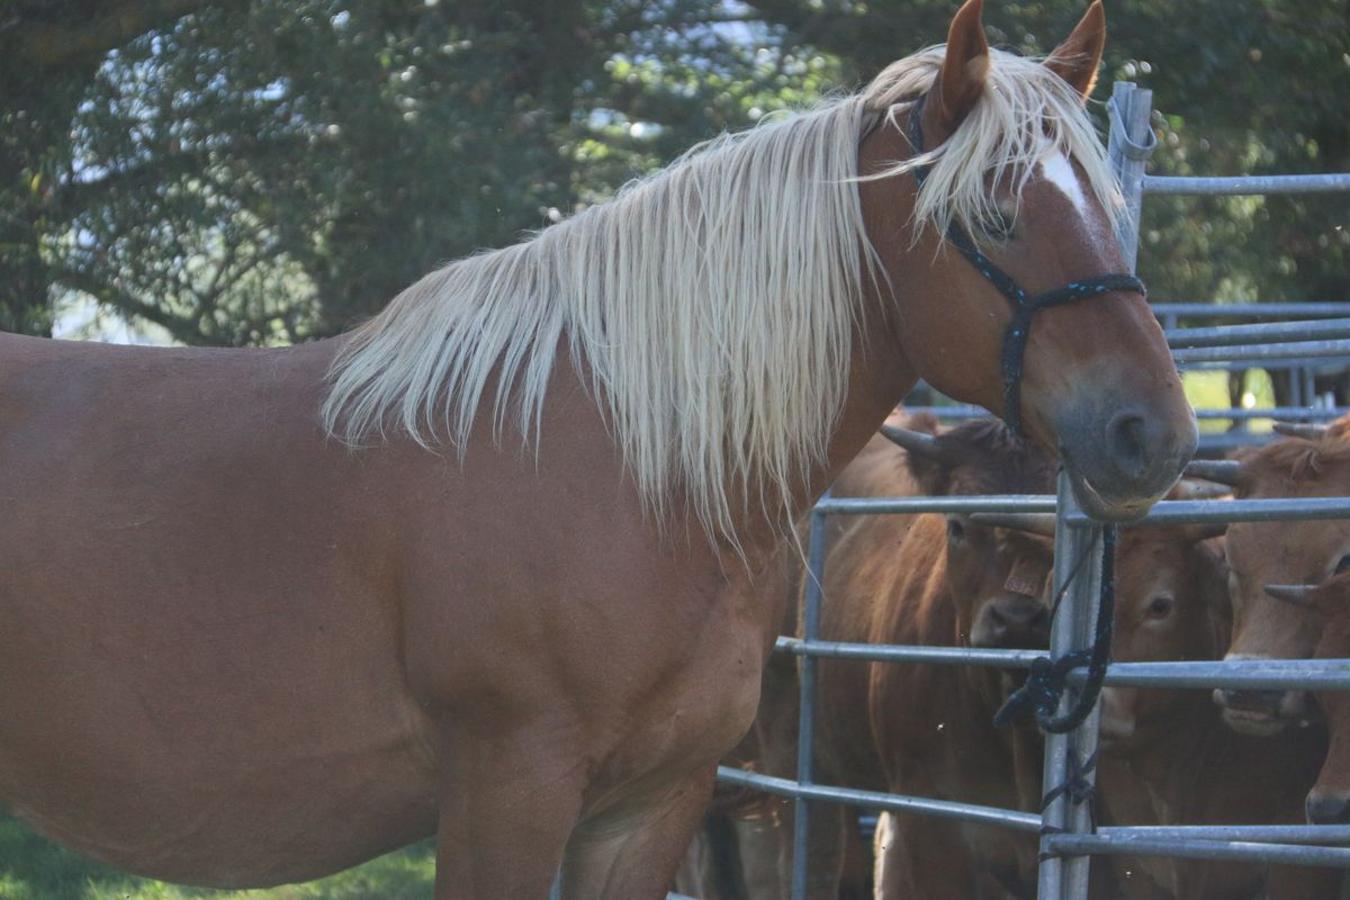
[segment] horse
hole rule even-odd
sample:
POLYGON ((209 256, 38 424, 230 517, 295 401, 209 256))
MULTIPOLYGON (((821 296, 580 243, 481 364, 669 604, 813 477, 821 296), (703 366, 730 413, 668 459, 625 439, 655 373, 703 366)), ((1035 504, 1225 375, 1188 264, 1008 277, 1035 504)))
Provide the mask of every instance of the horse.
POLYGON ((792 523, 824 490, 920 376, 953 397, 985 405, 1061 456, 1085 510, 1106 520, 1134 519, 1169 488, 1194 450, 1197 429, 1159 326, 1123 262, 1111 227, 1120 197, 1086 109, 1106 32, 1099 4, 1043 63, 988 48, 977 0, 955 14, 945 43, 893 63, 860 92, 704 145, 613 198, 507 248, 459 260, 425 276, 352 333, 292 348, 221 350, 99 346, 5 335, 0 346, 0 713, 0 801, 34 829, 76 851, 137 873, 189 884, 238 888, 313 879, 434 833, 437 898, 545 898, 557 879, 563 897, 645 898, 665 892, 711 793, 716 762, 750 726, 783 595, 770 588, 792 523))

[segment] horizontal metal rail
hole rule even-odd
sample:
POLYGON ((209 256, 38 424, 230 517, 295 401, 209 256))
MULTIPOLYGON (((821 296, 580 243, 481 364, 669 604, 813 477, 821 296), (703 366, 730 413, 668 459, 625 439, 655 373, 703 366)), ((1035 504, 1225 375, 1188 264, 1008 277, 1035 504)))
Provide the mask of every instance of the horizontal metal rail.
POLYGON ((1350 318, 1343 317, 1289 322, 1262 323, 1218 326, 1202 328, 1186 328, 1166 329, 1164 333, 1170 347, 1179 348, 1220 347, 1250 343, 1255 340, 1278 341, 1307 341, 1350 338, 1350 318))
POLYGON ((1321 359, 1350 361, 1350 340, 1312 340, 1296 342, 1174 349, 1172 356, 1178 365, 1207 362, 1264 361, 1283 361, 1321 359))
POLYGON ((840 497, 830 496, 817 502, 815 511, 828 515, 867 515, 890 514, 1003 512, 1055 512, 1055 497, 1051 495, 987 495, 981 496, 860 497, 840 497))
MULTIPOLYGON (((1107 664, 1105 684, 1123 687, 1268 689, 1350 690, 1350 659, 1328 660, 1271 659, 1267 660, 1213 660, 1114 662, 1107 664)), ((810 641, 781 635, 776 642, 774 650, 798 656, 896 663, 969 666, 1021 670, 1029 668, 1035 659, 1047 656, 1048 650, 1007 650, 982 648, 879 644, 829 641, 810 641)), ((1069 677, 1075 681, 1083 676, 1079 673, 1069 677)))
POLYGON ((1229 841, 1140 839, 1120 840, 1105 836, 1100 831, 1096 834, 1045 835, 1042 845, 1048 852, 1062 856, 1096 855, 1163 856, 1179 858, 1243 861, 1326 867, 1350 868, 1350 848, 1309 846, 1243 841, 1229 841))
MULTIPOLYGON (((1172 524, 1350 519, 1350 497, 1308 497, 1237 500, 1186 500, 1157 502, 1142 519, 1129 524, 1172 524)), ((1004 512, 1055 513, 1055 498, 1050 495, 990 495, 983 496, 853 497, 829 497, 817 502, 815 510, 825 515, 851 515, 1004 512)), ((1073 526, 1088 526, 1101 524, 1082 513, 1071 513, 1065 519, 1073 526)))
POLYGON ((899 813, 918 814, 939 818, 1002 826, 1034 833, 1039 831, 1042 823, 1040 815, 974 804, 816 784, 803 785, 793 780, 760 774, 726 766, 718 766, 717 777, 721 782, 750 788, 778 796, 822 801, 899 813))
POLYGON ((1350 298, 1345 302, 1269 302, 1263 303, 1215 301, 1211 302, 1154 302, 1149 305, 1158 317, 1175 316, 1222 318, 1289 318, 1350 316, 1350 298))
POLYGON ((1286 844, 1341 843, 1350 844, 1350 825, 1179 825, 1175 826, 1100 826, 1096 832, 1118 842, 1127 842, 1134 839, 1163 840, 1180 840, 1195 839, 1225 841, 1255 841, 1286 844))
MULTIPOLYGON (((803 786, 792 780, 726 766, 718 766, 717 777, 720 782, 787 798, 802 798, 889 812, 923 815, 938 818, 1007 827, 1019 831, 1036 832, 1040 830, 1040 817, 1036 814, 976 804, 815 784, 803 786)), ((1350 825, 1190 825, 1186 826, 1102 826, 1097 829, 1095 846, 1088 850, 1064 847, 1064 851, 1073 852, 1154 855, 1166 852, 1145 850, 1154 844, 1198 841, 1217 845, 1260 842, 1304 854, 1312 848, 1303 845, 1319 842, 1334 844, 1350 843, 1350 825)), ((1289 861, 1291 857, 1285 853, 1277 861, 1289 861)))
MULTIPOLYGON (((1200 500, 1162 501, 1154 505, 1147 514, 1134 524, 1179 524, 1237 522, 1253 522, 1350 519, 1350 497, 1307 497, 1234 500, 1200 500)), ((1064 518, 1069 524, 1077 526, 1094 524, 1094 520, 1081 513, 1071 513, 1064 518)))
MULTIPOLYGON (((1199 420, 1246 420, 1267 418, 1292 421, 1307 421, 1330 420, 1350 412, 1350 408, 1338 407, 1257 407, 1253 408, 1206 408, 1193 410, 1199 420)), ((982 407, 966 405, 947 406, 905 406, 906 412, 913 414, 929 413, 941 419, 963 420, 990 418, 991 414, 982 407)))
POLYGON ((1191 195, 1215 195, 1219 196, 1317 193, 1350 191, 1350 173, 1328 173, 1321 174, 1215 177, 1144 176, 1142 184, 1144 194, 1191 195))

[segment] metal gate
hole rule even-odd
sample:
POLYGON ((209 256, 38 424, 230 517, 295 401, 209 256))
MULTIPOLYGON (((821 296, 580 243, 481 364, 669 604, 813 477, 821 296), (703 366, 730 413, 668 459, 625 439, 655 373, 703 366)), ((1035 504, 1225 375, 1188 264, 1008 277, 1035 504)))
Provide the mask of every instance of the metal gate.
MULTIPOLYGON (((816 784, 812 764, 816 660, 822 657, 874 661, 1026 668, 1045 652, 838 643, 819 641, 819 617, 825 558, 825 519, 831 516, 995 512, 1055 512, 1057 519, 1054 555, 1054 595, 1064 592, 1053 623, 1049 657, 1056 659, 1091 644, 1100 582, 1102 529, 1079 510, 1062 474, 1056 496, 1018 496, 820 499, 811 513, 802 637, 781 637, 775 649, 800 656, 800 720, 796 780, 722 767, 719 780, 795 799, 792 898, 805 897, 811 803, 827 802, 1003 826, 1040 835, 1039 900, 1080 900, 1087 897, 1089 855, 1128 854, 1350 867, 1350 848, 1333 844, 1350 844, 1350 826, 1291 825, 1094 827, 1087 803, 1076 804, 1061 793, 1051 794, 1042 815, 970 804, 816 784), (1071 567, 1084 556, 1092 562, 1074 577, 1071 567)), ((1350 303, 1220 307, 1197 304, 1155 305, 1181 367, 1240 362, 1295 369, 1299 403, 1312 402, 1306 364, 1317 359, 1350 360, 1350 303), (1186 329, 1175 328, 1178 315, 1253 315, 1336 316, 1308 321, 1186 329)), ((1126 211, 1118 232, 1131 271, 1137 259, 1140 212, 1144 193, 1222 195, 1350 191, 1350 174, 1212 178, 1146 177, 1143 166, 1152 150, 1151 93, 1130 83, 1116 83, 1111 97, 1108 151, 1125 193, 1126 211)), ((1350 690, 1350 659, 1113 663, 1107 668, 1106 684, 1134 687, 1350 690)), ((1350 498, 1159 502, 1143 521, 1162 524, 1350 518, 1350 498)), ((1047 792, 1074 777, 1092 779, 1090 761, 1097 747, 1099 712, 1096 708, 1078 729, 1064 735, 1046 735, 1042 778, 1047 792)), ((1345 411, 1328 407, 1213 412, 1213 418, 1330 418, 1345 411)), ((1061 714, 1073 704, 1072 687, 1061 701, 1061 714)))

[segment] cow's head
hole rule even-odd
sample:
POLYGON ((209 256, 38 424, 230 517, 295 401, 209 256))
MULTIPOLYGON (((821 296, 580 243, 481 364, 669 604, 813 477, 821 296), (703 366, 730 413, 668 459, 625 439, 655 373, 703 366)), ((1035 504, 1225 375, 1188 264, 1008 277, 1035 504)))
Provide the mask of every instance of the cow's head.
MULTIPOLYGON (((954 514, 945 517, 945 575, 956 609, 958 629, 971 646, 1034 649, 1048 645, 1049 614, 1043 597, 1052 562, 1052 541, 1044 537, 980 523, 968 515, 954 514)), ((1054 489, 1055 464, 1045 453, 1012 435, 1000 421, 984 420, 964 424, 940 435, 886 426, 882 432, 907 450, 907 464, 923 495, 943 495, 1050 493, 1054 489)))
MULTIPOLYGON (((1112 656, 1118 661, 1218 659, 1227 648, 1231 621, 1226 581, 1227 573, 1221 549, 1208 539, 1220 533, 1221 526, 1148 526, 1125 529, 1120 533, 1116 561, 1116 609, 1112 656)), ((1182 692, 1110 686, 1102 690, 1101 740, 1106 751, 1127 755, 1168 739, 1181 716, 1194 715, 1194 698, 1182 692)))
MULTIPOLYGON (((1315 584, 1350 568, 1350 521, 1307 521, 1264 523, 1235 523, 1229 528, 1227 543, 1234 622, 1232 640, 1226 659, 1306 658, 1312 655, 1319 637, 1319 621, 1309 610, 1291 607, 1268 595, 1266 584, 1315 584)), ((1231 479, 1239 498, 1346 496, 1350 491, 1350 422, 1340 419, 1319 436, 1287 439, 1267 446, 1232 464, 1231 479)), ((1219 690, 1214 693, 1229 725, 1246 734, 1273 734, 1289 723, 1307 717, 1305 691, 1219 690)))
MULTIPOLYGON (((1350 693, 1342 691, 1324 691, 1317 694, 1317 702, 1325 717, 1330 735, 1330 746, 1316 783, 1306 798, 1306 813, 1309 822, 1315 824, 1350 824, 1350 693)), ((1335 576, 1319 585, 1283 585, 1270 587, 1270 599, 1314 621, 1319 632, 1313 655, 1320 659, 1341 659, 1350 657, 1350 571, 1335 576)))

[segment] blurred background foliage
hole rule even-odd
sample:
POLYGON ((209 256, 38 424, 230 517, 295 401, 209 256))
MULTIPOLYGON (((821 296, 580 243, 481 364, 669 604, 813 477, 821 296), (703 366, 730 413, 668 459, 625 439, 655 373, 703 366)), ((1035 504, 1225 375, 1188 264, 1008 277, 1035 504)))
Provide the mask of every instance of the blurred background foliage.
MULTIPOLYGON (((892 60, 942 38, 955 0, 304 0, 13 0, 0 8, 0 329, 38 334, 71 333, 96 312, 185 344, 278 344, 332 334, 369 315, 419 275, 450 258, 508 243, 612 192, 721 130, 745 127, 771 111, 855 88, 892 60)), ((1098 98, 1120 77, 1153 89, 1160 146, 1152 171, 1171 175, 1350 171, 1350 31, 1346 0, 1117 0, 1108 6, 1111 37, 1098 98)), ((1345 198, 1177 199, 1154 197, 1146 203, 1141 268, 1156 298, 1187 300, 1338 300, 1350 295, 1345 198)), ((1082 14, 1083 0, 991 1, 984 14, 992 42, 1025 53, 1046 53, 1082 14)))

